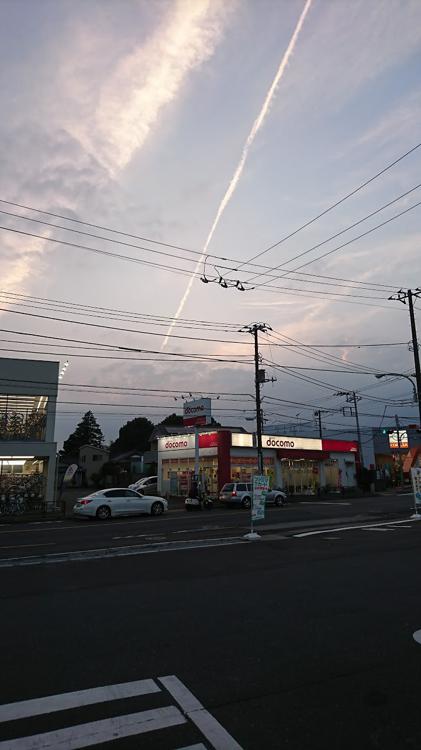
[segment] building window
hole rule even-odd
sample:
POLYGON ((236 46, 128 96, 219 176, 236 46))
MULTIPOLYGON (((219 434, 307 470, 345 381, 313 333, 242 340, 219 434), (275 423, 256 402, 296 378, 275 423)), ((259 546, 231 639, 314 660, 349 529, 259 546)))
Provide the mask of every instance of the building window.
POLYGON ((83 455, 81 458, 81 463, 86 463, 86 455, 83 455))
POLYGON ((22 441, 33 440, 40 441, 45 439, 47 396, 37 396, 0 394, 0 440, 5 440, 22 441))

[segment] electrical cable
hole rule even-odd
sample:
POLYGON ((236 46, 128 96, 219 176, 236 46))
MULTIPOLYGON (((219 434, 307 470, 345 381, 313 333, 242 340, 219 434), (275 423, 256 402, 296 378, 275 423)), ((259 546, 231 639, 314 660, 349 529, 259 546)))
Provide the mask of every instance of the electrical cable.
POLYGON ((314 217, 306 222, 290 233, 260 252, 255 255, 248 261, 239 266, 236 270, 239 270, 242 266, 255 260, 294 236, 318 220, 350 198, 377 179, 414 152, 421 146, 420 142, 387 165, 381 170, 325 209, 314 217))

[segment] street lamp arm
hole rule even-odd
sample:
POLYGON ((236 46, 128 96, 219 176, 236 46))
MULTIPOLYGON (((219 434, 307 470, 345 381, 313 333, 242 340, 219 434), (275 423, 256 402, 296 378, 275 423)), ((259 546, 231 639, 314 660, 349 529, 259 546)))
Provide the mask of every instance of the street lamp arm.
POLYGON ((392 376, 393 377, 404 378, 408 380, 411 384, 413 389, 413 395, 414 403, 418 403, 418 395, 417 391, 416 384, 413 379, 414 376, 409 375, 401 373, 390 372, 388 373, 375 374, 376 379, 380 379, 384 377, 392 376))

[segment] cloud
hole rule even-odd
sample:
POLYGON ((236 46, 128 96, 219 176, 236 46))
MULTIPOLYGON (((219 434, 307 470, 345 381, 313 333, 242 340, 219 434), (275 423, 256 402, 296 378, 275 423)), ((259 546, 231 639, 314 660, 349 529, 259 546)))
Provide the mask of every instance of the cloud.
POLYGON ((102 82, 93 114, 93 121, 82 123, 73 122, 69 127, 96 157, 113 172, 123 169, 129 162, 136 151, 141 148, 156 126, 164 108, 178 97, 190 73, 198 68, 211 57, 222 35, 226 21, 234 6, 219 0, 176 0, 150 37, 133 51, 121 57, 108 77, 102 82))

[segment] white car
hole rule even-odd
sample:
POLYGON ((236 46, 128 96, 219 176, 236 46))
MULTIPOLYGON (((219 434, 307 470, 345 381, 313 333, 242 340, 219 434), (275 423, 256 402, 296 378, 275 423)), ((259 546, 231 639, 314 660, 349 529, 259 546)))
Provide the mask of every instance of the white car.
POLYGON ((143 495, 133 490, 126 488, 112 488, 104 490, 100 490, 78 500, 72 509, 75 516, 91 517, 95 517, 101 520, 107 520, 112 517, 121 516, 128 516, 144 514, 156 515, 160 515, 168 510, 168 505, 167 500, 161 497, 143 495))
POLYGON ((148 477, 144 477, 138 480, 134 483, 129 485, 129 489, 135 490, 135 491, 148 494, 157 494, 157 488, 158 476, 150 476, 148 477))

